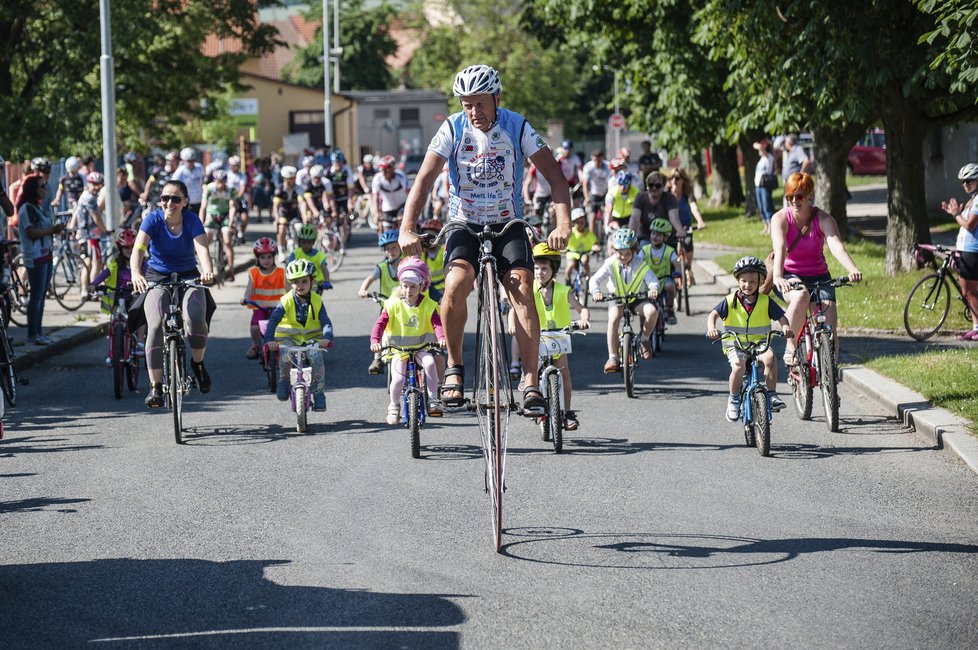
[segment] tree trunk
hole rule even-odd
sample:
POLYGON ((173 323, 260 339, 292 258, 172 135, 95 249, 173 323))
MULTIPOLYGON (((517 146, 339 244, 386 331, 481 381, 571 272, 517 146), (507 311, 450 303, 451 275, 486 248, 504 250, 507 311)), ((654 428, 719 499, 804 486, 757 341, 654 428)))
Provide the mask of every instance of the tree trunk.
POLYGON ((709 205, 713 207, 724 206, 738 206, 743 205, 744 201, 743 187, 740 180, 737 159, 737 146, 725 144, 717 144, 712 147, 713 166, 712 187, 712 194, 709 205))
POLYGON ((882 121, 887 135, 887 155, 888 211, 885 268, 886 274, 891 276, 897 273, 915 268, 913 252, 916 243, 931 244, 925 193, 923 146, 929 126, 923 111, 913 103, 907 102, 898 87, 890 91, 880 104, 882 121))
POLYGON ((707 183, 706 185, 707 176, 705 166, 703 162, 702 150, 698 149, 688 154, 689 166, 688 171, 692 178, 693 190, 694 196, 698 202, 702 200, 707 196, 707 183))
POLYGON ((846 201, 846 174, 848 153, 858 138, 865 131, 865 125, 859 123, 844 128, 812 127, 815 144, 814 173, 816 177, 816 203, 834 217, 838 225, 843 240, 848 239, 848 223, 846 201))

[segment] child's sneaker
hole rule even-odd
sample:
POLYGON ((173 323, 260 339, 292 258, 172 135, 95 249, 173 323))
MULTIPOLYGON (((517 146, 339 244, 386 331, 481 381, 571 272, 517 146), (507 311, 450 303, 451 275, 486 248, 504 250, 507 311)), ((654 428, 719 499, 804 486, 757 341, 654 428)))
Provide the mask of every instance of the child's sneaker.
POLYGON ((321 412, 326 411, 326 398, 324 393, 317 393, 313 395, 313 411, 317 412, 321 412))
POLYGON ((280 401, 285 401, 289 399, 290 393, 290 385, 288 381, 284 379, 279 379, 277 383, 276 397, 280 401))
POLYGON ((440 400, 433 397, 428 399, 428 415, 432 417, 441 417, 443 414, 443 406, 440 400))
POLYGON ((728 402, 725 414, 726 418, 729 422, 736 422, 740 416, 740 412, 741 400, 740 395, 728 395, 728 402))
POLYGON ((775 391, 768 391, 768 395, 769 401, 772 411, 779 412, 785 408, 786 404, 778 395, 775 391))
POLYGON ((386 420, 387 424, 392 425, 396 425, 399 421, 399 408, 398 404, 394 403, 390 403, 387 410, 387 415, 386 420))

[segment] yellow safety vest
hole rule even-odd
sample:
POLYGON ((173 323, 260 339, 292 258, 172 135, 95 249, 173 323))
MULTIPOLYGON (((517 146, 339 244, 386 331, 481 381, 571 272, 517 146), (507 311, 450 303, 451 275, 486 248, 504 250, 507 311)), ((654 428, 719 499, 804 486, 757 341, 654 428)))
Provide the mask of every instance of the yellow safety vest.
POLYGON ((117 258, 112 258, 106 266, 109 271, 109 275, 104 282, 105 290, 100 301, 100 307, 102 312, 106 314, 111 314, 115 303, 115 290, 118 284, 119 263, 117 258))
POLYGON ((408 305, 406 301, 398 297, 389 298, 384 305, 389 317, 385 334, 386 341, 397 346, 411 348, 437 342, 431 316, 437 311, 437 304, 427 296, 423 295, 418 305, 413 307, 408 305))
POLYGON ((570 259, 578 260, 584 254, 589 254, 592 248, 597 242, 597 236, 592 232, 587 229, 584 233, 580 233, 575 229, 573 229, 568 239, 566 255, 570 259))
POLYGON ((673 269, 671 261, 672 255, 676 250, 668 245, 664 245, 662 253, 658 258, 654 257, 652 253, 652 245, 648 243, 642 250, 646 264, 655 274, 657 278, 661 278, 670 277, 673 269))
POLYGON ((621 193, 621 186, 616 186, 613 190, 613 199, 611 213, 611 217, 618 220, 630 219, 634 202, 639 194, 638 188, 631 184, 627 194, 621 193))
POLYGON ((613 277, 617 295, 641 293, 641 289, 647 269, 647 264, 644 262, 639 266, 630 282, 626 285, 622 277, 617 259, 612 265, 613 277))
POLYGON ((433 258, 426 252, 422 258, 429 268, 430 274, 431 285, 440 290, 444 290, 445 270, 445 254, 444 247, 439 246, 433 258))
POLYGON ((548 307, 544 302, 541 292, 541 284, 534 279, 534 296, 541 329, 546 330, 562 329, 570 326, 572 322, 568 295, 570 290, 568 286, 557 282, 553 282, 553 291, 552 304, 548 307))
POLYGON ((393 292, 399 285, 396 272, 396 266, 392 267, 388 259, 385 259, 377 265, 380 271, 380 281, 379 292, 383 295, 389 297, 393 296, 393 292))
MULTIPOLYGON (((249 272, 252 284, 253 292, 250 299, 267 309, 274 309, 279 303, 286 290, 285 270, 280 267, 274 268, 272 273, 264 275, 258 267, 252 267, 249 272)), ((256 308, 248 305, 251 310, 256 308)))
MULTIPOLYGON (((769 304, 770 298, 767 294, 759 293, 753 309, 748 313, 737 297, 737 291, 733 291, 727 298, 727 316, 724 320, 724 330, 745 335, 748 341, 755 341, 764 340, 771 329, 771 321, 769 315, 769 304), (758 321, 751 325, 751 319, 756 315, 758 321)), ((735 347, 732 339, 725 339, 722 344, 724 348, 735 347)))
POLYGON ((326 280, 322 269, 322 265, 326 260, 326 256, 324 252, 314 249, 313 255, 308 255, 300 248, 296 248, 293 254, 293 259, 298 260, 304 259, 312 262, 315 268, 315 273, 313 277, 315 286, 317 286, 326 280))
POLYGON ((293 290, 282 297, 280 302, 285 312, 275 331, 275 340, 288 339, 295 343, 300 345, 320 340, 322 336, 322 324, 319 319, 319 312, 323 303, 321 296, 314 292, 310 293, 310 305, 305 323, 298 322, 296 304, 296 297, 293 290))

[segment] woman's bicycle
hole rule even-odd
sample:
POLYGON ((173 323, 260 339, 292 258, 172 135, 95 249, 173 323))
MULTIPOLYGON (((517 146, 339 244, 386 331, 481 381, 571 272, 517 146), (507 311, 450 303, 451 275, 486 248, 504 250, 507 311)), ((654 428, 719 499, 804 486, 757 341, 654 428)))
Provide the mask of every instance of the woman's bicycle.
POLYGON ((772 336, 783 336, 780 332, 772 329, 764 340, 752 341, 734 332, 726 331, 722 333, 721 339, 734 338, 734 345, 746 355, 747 373, 741 388, 741 409, 740 414, 744 427, 745 442, 748 447, 756 447, 761 456, 768 456, 770 451, 770 425, 773 413, 764 379, 763 368, 758 358, 770 349, 772 336))
POLYGON ((428 398, 424 373, 422 368, 415 359, 415 353, 422 351, 430 351, 437 354, 441 349, 438 345, 430 344, 413 347, 402 347, 389 343, 382 348, 382 352, 398 352, 407 354, 404 386, 401 397, 401 417, 403 424, 409 429, 411 444, 411 457, 420 459, 420 431, 425 423, 428 411, 428 398))
POLYGON ((553 330, 541 330, 540 346, 539 385, 547 404, 546 413, 539 421, 543 440, 552 442, 555 453, 562 453, 564 417, 563 381, 560 369, 553 363, 557 356, 572 353, 571 333, 580 330, 576 323, 570 327, 553 330))
POLYGON ((129 287, 117 287, 111 290, 104 287, 100 287, 91 293, 91 299, 97 300, 106 296, 110 290, 113 299, 113 306, 109 326, 109 359, 113 374, 113 388, 115 399, 121 399, 123 392, 123 385, 127 386, 129 391, 137 391, 141 355, 137 354, 138 347, 136 335, 130 330, 128 322, 128 306, 129 287))
POLYGON ((163 326, 163 388, 165 404, 172 410, 174 433, 176 444, 183 444, 183 404, 184 398, 195 384, 195 380, 187 374, 187 353, 184 335, 184 326, 182 306, 183 296, 188 289, 200 288, 209 289, 193 280, 180 280, 177 274, 172 274, 170 280, 150 284, 149 288, 160 287, 169 294, 169 311, 164 315, 163 326))
POLYGON ((838 389, 839 375, 835 349, 835 333, 827 322, 825 306, 819 298, 819 290, 824 287, 841 287, 850 284, 847 277, 813 283, 794 282, 795 288, 805 288, 811 294, 805 322, 796 336, 794 362, 789 368, 788 382, 791 387, 797 413, 802 420, 810 420, 812 412, 814 387, 820 387, 829 432, 838 432, 840 399, 838 389))
POLYGON ((647 300, 649 295, 642 293, 630 293, 622 295, 614 295, 602 297, 598 302, 614 302, 622 307, 622 316, 618 339, 618 350, 619 368, 623 375, 626 394, 629 398, 634 398, 634 388, 635 372, 639 364, 640 354, 640 337, 632 328, 633 313, 628 304, 633 301, 647 300))
POLYGON ((909 336, 918 341, 923 341, 934 335, 943 325, 950 311, 952 293, 949 287, 954 287, 957 299, 962 304, 965 322, 971 322, 970 311, 954 273, 960 255, 958 251, 938 245, 928 245, 918 244, 914 249, 919 261, 930 264, 936 270, 920 279, 915 285, 908 296, 904 309, 904 325, 909 336), (942 258, 942 263, 938 266, 935 259, 942 258))
POLYGON ((512 227, 531 228, 530 224, 522 219, 513 219, 497 232, 488 226, 480 227, 461 222, 452 222, 446 225, 436 237, 420 235, 430 246, 446 237, 456 229, 465 229, 480 241, 480 251, 477 265, 478 315, 476 336, 477 342, 475 383, 467 407, 477 413, 482 437, 485 466, 485 488, 490 498, 491 531, 494 545, 497 553, 501 547, 503 493, 505 489, 505 470, 509 416, 512 411, 520 410, 514 399, 512 387, 508 374, 509 352, 504 335, 505 329, 499 302, 500 285, 493 248, 493 240, 499 238, 512 227))

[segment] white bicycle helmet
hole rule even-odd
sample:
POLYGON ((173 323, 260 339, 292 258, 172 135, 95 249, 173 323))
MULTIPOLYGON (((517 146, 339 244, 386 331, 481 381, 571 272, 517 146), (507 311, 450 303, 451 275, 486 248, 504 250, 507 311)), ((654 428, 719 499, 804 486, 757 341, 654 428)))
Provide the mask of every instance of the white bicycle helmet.
POLYGON ((196 156, 196 151, 192 148, 188 147, 181 150, 180 155, 181 160, 186 161, 190 161, 194 160, 196 156))
POLYGON ((66 159, 65 168, 68 173, 73 173, 77 172, 80 168, 81 162, 79 158, 75 156, 72 156, 66 159))
POLYGON ((959 170, 958 179, 962 181, 971 181, 978 180, 978 164, 972 163, 968 163, 959 170))
POLYGON ((293 166, 283 166, 280 171, 280 174, 283 179, 295 178, 297 173, 297 169, 293 166))
POLYGON ((501 92, 502 86, 498 73, 494 68, 481 64, 467 67, 457 74, 453 84, 453 93, 455 97, 462 97, 483 94, 497 95, 501 92))
POLYGON ((313 165, 309 172, 311 178, 317 178, 322 177, 325 168, 321 165, 313 165))

